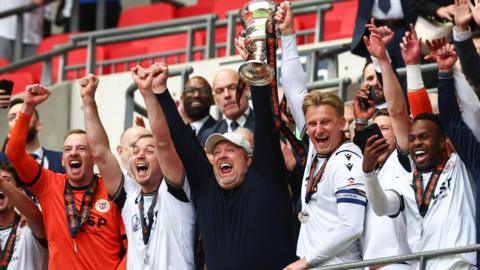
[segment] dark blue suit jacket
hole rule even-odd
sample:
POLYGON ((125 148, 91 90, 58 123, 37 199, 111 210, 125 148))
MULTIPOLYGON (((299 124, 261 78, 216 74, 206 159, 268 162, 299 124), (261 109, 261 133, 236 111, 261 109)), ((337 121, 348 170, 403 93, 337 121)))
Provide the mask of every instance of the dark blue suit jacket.
MULTIPOLYGON (((198 138, 202 146, 205 146, 205 143, 208 137, 209 136, 214 133, 220 133, 222 134, 228 131, 228 126, 227 122, 224 118, 223 120, 219 121, 214 125, 203 132, 202 136, 198 136, 198 138)), ((251 109, 250 108, 250 113, 248 114, 246 122, 244 126, 243 127, 248 129, 252 131, 253 133, 254 127, 254 123, 255 123, 253 110, 251 109)))
MULTIPOLYGON (((44 148, 44 153, 45 157, 48 161, 49 166, 48 169, 54 172, 61 173, 65 173, 65 169, 62 165, 62 152, 52 151, 53 150, 48 150, 44 148)), ((4 152, 0 152, 0 162, 5 163, 9 163, 9 162, 4 152)))
MULTIPOLYGON (((359 0, 359 4, 357 14, 355 28, 352 39, 351 48, 351 52, 354 54, 365 57, 369 57, 369 54, 364 44, 363 40, 363 36, 367 34, 367 30, 365 26, 372 17, 372 9, 374 1, 372 0, 359 0)), ((401 2, 404 15, 404 20, 407 26, 410 23, 415 23, 416 17, 410 10, 409 0, 402 0, 401 2)), ((400 44, 396 44, 397 48, 400 44)), ((396 29, 391 29, 394 31, 396 29)), ((410 1, 416 1, 412 0, 410 1)))
POLYGON ((217 122, 213 117, 209 116, 209 117, 205 123, 202 126, 199 131, 197 135, 197 137, 200 141, 201 138, 208 137, 209 134, 207 135, 208 130, 216 124, 217 122))

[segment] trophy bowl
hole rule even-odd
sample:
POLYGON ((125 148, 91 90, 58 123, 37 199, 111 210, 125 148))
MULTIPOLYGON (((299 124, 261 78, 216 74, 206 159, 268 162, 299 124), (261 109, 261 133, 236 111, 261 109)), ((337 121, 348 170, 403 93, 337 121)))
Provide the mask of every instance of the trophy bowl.
POLYGON ((269 64, 265 62, 266 58, 266 24, 269 17, 275 10, 275 3, 269 0, 254 0, 246 3, 240 11, 240 17, 244 26, 245 47, 252 57, 252 59, 243 63, 239 69, 239 75, 243 81, 252 85, 259 86, 268 85, 274 78, 274 70, 269 64))

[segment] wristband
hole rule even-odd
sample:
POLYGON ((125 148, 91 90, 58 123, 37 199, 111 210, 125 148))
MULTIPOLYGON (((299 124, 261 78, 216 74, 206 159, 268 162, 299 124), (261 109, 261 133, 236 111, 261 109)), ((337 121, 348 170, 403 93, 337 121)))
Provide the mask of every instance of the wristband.
POLYGON ((357 117, 354 121, 356 125, 366 125, 368 124, 368 120, 366 119, 358 118, 357 117))

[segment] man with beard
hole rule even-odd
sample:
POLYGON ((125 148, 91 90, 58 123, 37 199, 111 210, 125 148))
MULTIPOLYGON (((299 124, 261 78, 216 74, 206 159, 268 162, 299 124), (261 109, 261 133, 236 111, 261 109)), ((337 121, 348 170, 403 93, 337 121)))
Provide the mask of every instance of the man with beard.
POLYGON ((17 176, 13 168, 9 165, 0 164, 0 249, 2 252, 0 255, 0 269, 11 270, 30 269, 47 270, 48 255, 45 238, 45 232, 42 218, 42 214, 36 205, 16 186, 17 176), (15 210, 16 207, 26 219, 27 225, 21 225, 20 216, 15 210))
POLYGON ((190 78, 186 83, 184 92, 181 97, 181 101, 185 112, 184 116, 187 123, 189 123, 192 128, 195 132, 198 138, 209 137, 205 133, 207 129, 215 125, 217 121, 209 114, 211 105, 214 103, 212 93, 212 89, 206 79, 200 76, 196 76, 190 78))
MULTIPOLYGON (((40 121, 38 112, 35 110, 30 123, 28 130, 26 150, 36 161, 44 167, 55 172, 61 173, 65 173, 65 169, 62 164, 62 154, 63 153, 46 149, 41 145, 38 137, 38 133, 41 129, 42 125, 40 121)), ((9 134, 9 138, 12 131, 21 108, 23 100, 18 98, 17 99, 13 99, 10 103, 7 116, 8 118, 9 134)), ((3 152, 0 152, 0 162, 8 163, 8 159, 3 152)))
POLYGON ((193 243, 195 216, 190 196, 188 183, 184 178, 184 171, 180 160, 176 154, 174 147, 166 128, 166 121, 159 112, 160 108, 151 89, 165 87, 168 74, 167 66, 153 65, 150 69, 146 70, 137 66, 132 72, 132 76, 145 100, 148 116, 153 133, 143 135, 133 142, 129 160, 130 166, 130 176, 123 173, 116 159, 110 149, 107 135, 100 120, 95 99, 95 95, 99 79, 91 73, 80 80, 80 93, 83 103, 87 136, 91 146, 93 156, 96 161, 101 174, 105 180, 105 184, 110 195, 121 210, 127 233, 128 242, 127 259, 127 269, 194 269, 193 254, 193 243))
MULTIPOLYGON (((414 162, 414 167, 412 172, 399 177, 395 186, 384 191, 379 182, 388 180, 379 180, 372 166, 364 166, 363 169, 367 178, 367 196, 376 214, 380 216, 394 216, 403 211, 408 225, 406 233, 410 249, 413 253, 431 250, 464 246, 475 244, 476 237, 475 222, 475 204, 474 193, 471 179, 463 161, 454 153, 449 157, 445 156, 446 148, 446 136, 440 120, 437 116, 427 113, 420 114, 410 121, 406 104, 402 96, 401 89, 387 56, 385 45, 377 32, 373 31, 369 38, 364 38, 366 46, 371 55, 378 59, 385 83, 392 83, 385 94, 395 136, 399 149, 404 152, 408 151, 414 162)), ((426 269, 474 269, 476 262, 475 252, 429 259, 426 265, 426 269)), ((363 163, 375 164, 376 160, 386 152, 385 140, 379 140, 375 137, 370 137, 367 142, 364 159, 369 161, 363 163)), ((450 71, 444 61, 438 61, 441 57, 437 59, 440 78, 450 71)), ((448 58, 449 52, 443 49, 444 57, 448 58)), ((414 268, 419 268, 418 263, 414 263, 414 268)), ((453 65, 455 58, 449 65, 453 65)))
POLYGON ((71 269, 114 269, 120 264, 120 259, 124 229, 119 209, 109 198, 106 186, 102 178, 94 174, 94 161, 85 132, 81 130, 72 130, 65 135, 62 160, 66 170, 66 174, 55 173, 42 167, 25 151, 28 127, 36 106, 45 101, 51 93, 49 89, 39 85, 28 85, 25 91, 25 97, 6 148, 6 155, 17 172, 20 180, 38 199, 41 205, 49 252, 49 269, 63 269, 67 266, 71 269))
POLYGON ((223 113, 225 118, 206 130, 200 139, 202 146, 204 146, 208 136, 214 133, 234 132, 238 127, 244 127, 253 131, 255 121, 253 112, 248 103, 248 99, 249 91, 248 86, 240 99, 240 101, 237 105, 236 94, 237 86, 239 82, 239 76, 237 70, 227 69, 222 69, 214 77, 212 85, 213 85, 213 95, 215 103, 219 110, 223 113))

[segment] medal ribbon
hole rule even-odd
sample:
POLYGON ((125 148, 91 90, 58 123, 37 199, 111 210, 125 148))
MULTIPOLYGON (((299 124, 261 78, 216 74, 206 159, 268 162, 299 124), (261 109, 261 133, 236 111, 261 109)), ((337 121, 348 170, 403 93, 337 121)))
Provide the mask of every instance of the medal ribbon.
POLYGON ((419 173, 417 169, 414 170, 413 177, 413 185, 415 193, 415 197, 419 211, 423 218, 427 212, 436 187, 441 174, 443 171, 446 161, 445 159, 441 164, 436 167, 429 180, 425 191, 423 191, 423 178, 421 173, 419 173))
POLYGON ((18 227, 20 223, 20 215, 16 214, 15 216, 14 223, 6 243, 5 248, 5 249, 0 248, 0 270, 5 270, 7 269, 13 254, 16 238, 16 234, 18 227))
POLYGON ((80 209, 80 214, 78 215, 75 205, 75 201, 73 191, 68 179, 64 191, 64 197, 66 212, 67 221, 69 229, 70 234, 73 239, 78 235, 79 230, 85 223, 89 218, 91 213, 91 209, 96 192, 98 188, 98 179, 96 175, 90 183, 87 188, 83 196, 83 197, 80 209))
POLYGON ((315 156, 310 167, 309 178, 308 177, 307 188, 305 198, 305 202, 308 204, 312 196, 316 191, 317 186, 321 178, 322 177, 330 156, 328 156, 322 165, 319 171, 314 175, 318 160, 318 156, 315 156))
POLYGON ((153 217, 154 215, 154 209, 156 205, 158 194, 158 187, 157 190, 153 198, 153 200, 149 208, 147 213, 148 217, 148 225, 145 219, 144 210, 144 194, 142 191, 140 194, 140 199, 138 200, 138 204, 142 228, 142 232, 144 245, 148 244, 154 219, 153 217))

